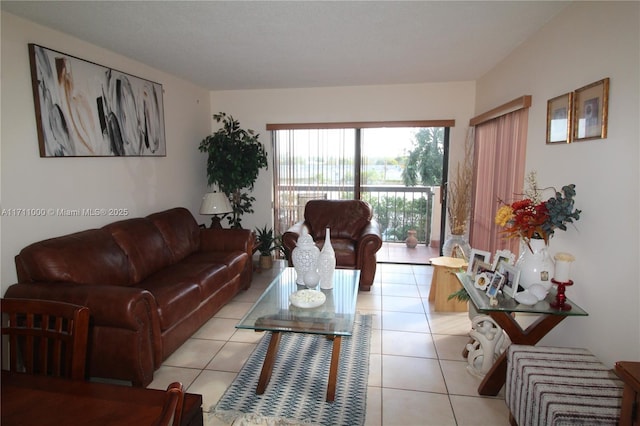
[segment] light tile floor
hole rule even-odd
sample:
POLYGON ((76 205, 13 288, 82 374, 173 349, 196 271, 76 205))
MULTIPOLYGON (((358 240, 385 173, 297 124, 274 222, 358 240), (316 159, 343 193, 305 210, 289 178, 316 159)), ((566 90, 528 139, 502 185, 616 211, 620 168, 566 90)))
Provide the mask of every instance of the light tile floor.
MULTIPOLYGON (((432 267, 424 265, 379 264, 371 292, 359 292, 357 307, 360 312, 374 314, 367 402, 366 425, 436 425, 469 425, 492 426, 508 425, 508 411, 504 401, 503 391, 496 397, 479 397, 476 390, 481 380, 467 373, 466 363, 461 354, 467 341, 470 322, 466 313, 435 313, 428 303, 428 295, 432 274, 432 267)), ((209 412, 233 380, 263 334, 234 328, 238 321, 248 310, 283 266, 283 262, 277 262, 272 270, 255 273, 251 289, 240 294, 213 317, 164 363, 156 373, 149 388, 164 389, 173 381, 181 381, 189 392, 202 394, 205 424, 214 426, 223 424, 209 412)))

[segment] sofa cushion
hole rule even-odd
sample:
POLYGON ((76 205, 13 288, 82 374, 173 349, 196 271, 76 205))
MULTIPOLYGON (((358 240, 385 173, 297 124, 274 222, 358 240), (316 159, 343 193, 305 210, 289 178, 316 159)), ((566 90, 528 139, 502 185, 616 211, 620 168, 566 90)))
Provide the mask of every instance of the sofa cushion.
POLYGON ((62 282, 70 282, 78 284, 111 285, 125 286, 129 284, 129 265, 126 254, 122 251, 110 234, 102 230, 96 229, 80 232, 38 242, 25 247, 15 259, 19 282, 41 281, 62 282))
POLYGON ((133 283, 139 283, 147 277, 172 263, 172 255, 157 227, 149 220, 145 218, 136 218, 115 222, 102 228, 108 232, 110 232, 117 243, 126 254, 129 260, 130 266, 130 281, 133 283))
POLYGON ((148 219, 157 227, 171 252, 173 257, 173 263, 178 262, 199 249, 200 245, 200 230, 195 220, 190 212, 184 208, 175 208, 147 216, 148 219))
POLYGON ((363 229, 368 225, 372 217, 372 211, 368 203, 358 200, 311 200, 306 204, 304 214, 305 222, 310 228, 309 232, 315 241, 325 239, 326 228, 330 228, 331 238, 349 238, 354 240, 358 239, 361 234, 363 229))
POLYGON ((173 326, 198 308, 203 298, 201 288, 190 275, 185 275, 185 270, 184 265, 171 265, 152 275, 134 286, 144 289, 150 292, 156 300, 161 330, 165 330, 173 326))

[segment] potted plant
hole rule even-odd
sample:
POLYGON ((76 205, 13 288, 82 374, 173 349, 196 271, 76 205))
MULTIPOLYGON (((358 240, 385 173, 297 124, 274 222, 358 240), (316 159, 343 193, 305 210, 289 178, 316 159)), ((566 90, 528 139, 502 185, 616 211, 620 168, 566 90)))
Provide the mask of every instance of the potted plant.
POLYGON ((255 228, 256 236, 256 247, 260 254, 259 265, 261 269, 271 269, 273 265, 273 258, 272 253, 275 251, 282 251, 283 247, 279 237, 274 236, 273 230, 265 225, 263 228, 255 228))
POLYGON ((241 128, 239 122, 230 115, 221 112, 212 116, 218 123, 222 122, 222 127, 211 135, 206 137, 199 145, 199 150, 207 154, 207 176, 209 185, 216 184, 229 198, 233 211, 228 221, 232 228, 241 228, 241 216, 245 213, 253 213, 252 204, 256 198, 249 195, 261 169, 268 167, 266 150, 264 146, 258 139, 259 135, 252 130, 245 130, 241 128))

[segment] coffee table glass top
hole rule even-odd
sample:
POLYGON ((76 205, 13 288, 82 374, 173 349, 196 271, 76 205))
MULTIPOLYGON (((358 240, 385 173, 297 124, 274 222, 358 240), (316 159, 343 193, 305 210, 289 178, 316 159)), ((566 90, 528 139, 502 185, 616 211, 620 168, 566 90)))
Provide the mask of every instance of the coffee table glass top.
MULTIPOLYGON (((470 277, 464 272, 457 272, 456 275, 469 295, 476 308, 481 312, 495 312, 497 311, 510 312, 562 315, 565 316, 588 316, 587 312, 567 298, 566 303, 572 306, 571 310, 560 310, 552 308, 550 305, 555 299, 556 295, 555 290, 555 286, 550 290, 545 299, 533 305, 527 305, 519 304, 515 299, 508 297, 501 293, 497 295, 498 306, 491 306, 489 297, 486 294, 486 292, 475 287, 470 277)), ((570 291, 571 287, 566 287, 570 291)))
POLYGON ((320 290, 326 295, 326 301, 317 308, 299 308, 290 304, 289 297, 292 293, 306 288, 295 283, 296 275, 294 268, 288 266, 272 282, 258 300, 236 326, 237 328, 267 331, 279 331, 334 335, 351 335, 355 317, 360 274, 360 270, 346 270, 336 269, 333 276, 334 286, 332 290, 320 290))

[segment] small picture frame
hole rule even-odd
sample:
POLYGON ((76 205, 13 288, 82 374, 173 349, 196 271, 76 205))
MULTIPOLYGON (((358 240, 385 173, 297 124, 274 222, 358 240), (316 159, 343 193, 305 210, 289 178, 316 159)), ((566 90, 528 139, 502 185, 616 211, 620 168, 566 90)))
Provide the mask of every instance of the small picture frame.
POLYGON ((479 273, 475 276, 474 283, 474 287, 484 291, 486 291, 488 285, 490 284, 492 275, 489 273, 479 273))
POLYGON ((503 263, 513 265, 515 261, 515 255, 511 251, 507 250, 497 250, 494 257, 494 261, 492 265, 494 270, 499 270, 499 266, 503 263))
POLYGON ((501 263, 500 266, 499 272, 504 276, 504 280, 502 288, 502 292, 507 296, 513 298, 518 291, 519 280, 520 276, 520 270, 514 266, 506 263, 501 263))
POLYGON ((476 249, 471 249, 468 265, 467 271, 467 275, 471 276, 471 278, 475 278, 475 272, 477 262, 489 263, 490 261, 491 253, 487 251, 484 251, 476 249))
POLYGON ((582 141, 592 139, 603 139, 607 137, 608 110, 609 84, 609 78, 605 78, 576 90, 574 94, 573 127, 573 141, 582 141))
POLYGON ((487 289, 486 293, 488 297, 493 298, 497 297, 498 292, 500 291, 504 282, 504 276, 499 272, 494 272, 489 285, 487 289))
POLYGON ((571 117, 573 113, 573 93, 571 92, 549 100, 547 106, 547 131, 546 144, 570 143, 572 135, 571 123, 572 123, 571 117))
POLYGON ((482 261, 478 261, 474 263, 474 268, 472 272, 474 278, 477 274, 484 273, 492 274, 494 271, 492 265, 488 263, 482 261))

